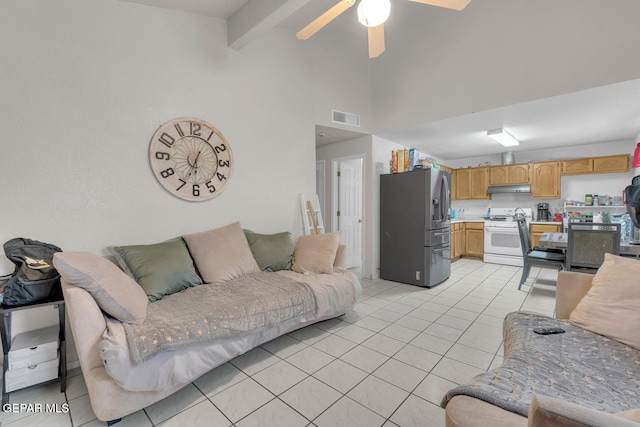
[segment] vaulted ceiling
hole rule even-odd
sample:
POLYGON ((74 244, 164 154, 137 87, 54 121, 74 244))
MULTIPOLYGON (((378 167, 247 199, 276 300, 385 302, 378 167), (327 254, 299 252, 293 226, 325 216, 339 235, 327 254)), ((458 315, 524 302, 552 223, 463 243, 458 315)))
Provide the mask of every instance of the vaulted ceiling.
MULTIPOLYGON (((422 123, 380 131, 379 136, 409 147, 429 147, 424 151, 443 160, 497 153, 506 150, 486 137, 486 130, 507 126, 515 136, 526 141, 526 150, 538 150, 557 146, 634 139, 640 134, 640 80, 636 79, 558 96, 422 123)), ((152 6, 211 16, 227 20, 228 45, 236 51, 277 26, 291 31, 291 36, 339 0, 121 0, 152 6)), ((366 52, 366 31, 357 24, 354 6, 313 37, 321 37, 325 34, 347 34, 360 39, 362 52, 366 52)), ((402 0, 393 0, 392 6, 400 14, 433 13, 437 9, 426 5, 417 10, 414 3, 402 0)), ((316 138, 319 144, 357 136, 348 129, 334 132, 323 126, 318 132, 326 136, 316 138)), ((393 40, 401 39, 403 30, 414 35, 416 29, 395 26, 393 40)), ((486 0, 475 0, 471 3, 480 8, 486 0)), ((474 7, 468 7, 464 13, 474 13, 474 7)), ((401 48, 396 45, 387 49, 401 48)), ((640 78, 640 70, 635 75, 640 78)))

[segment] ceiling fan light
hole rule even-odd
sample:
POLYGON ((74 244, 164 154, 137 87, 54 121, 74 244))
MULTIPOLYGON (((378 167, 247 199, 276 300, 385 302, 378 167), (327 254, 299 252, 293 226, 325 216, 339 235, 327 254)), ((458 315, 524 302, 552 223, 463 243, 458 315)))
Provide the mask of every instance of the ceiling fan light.
POLYGON ((500 128, 501 129, 496 129, 487 131, 487 135, 501 144, 505 146, 515 146, 519 145, 519 141, 504 129, 500 128))
POLYGON ((361 0, 357 9, 358 21, 365 26, 370 27, 376 27, 384 23, 389 18, 391 6, 390 0, 361 0))

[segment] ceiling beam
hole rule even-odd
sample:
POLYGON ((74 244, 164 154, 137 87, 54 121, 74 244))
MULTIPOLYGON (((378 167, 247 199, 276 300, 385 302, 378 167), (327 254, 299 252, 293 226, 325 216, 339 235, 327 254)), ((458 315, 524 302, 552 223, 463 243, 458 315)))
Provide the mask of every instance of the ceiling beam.
POLYGON ((239 50, 277 25, 286 18, 309 2, 311 0, 250 0, 227 19, 227 42, 229 47, 235 50, 239 50))

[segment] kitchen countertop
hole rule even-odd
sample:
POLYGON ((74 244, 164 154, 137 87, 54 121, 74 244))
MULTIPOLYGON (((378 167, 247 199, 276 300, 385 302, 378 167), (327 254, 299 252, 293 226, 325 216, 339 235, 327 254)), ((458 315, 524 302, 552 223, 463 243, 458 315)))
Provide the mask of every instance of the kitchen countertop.
MULTIPOLYGON (((470 218, 460 219, 456 218, 451 220, 451 224, 470 222, 485 222, 485 219, 484 219, 480 217, 468 217, 470 218)), ((531 221, 528 223, 532 224, 551 225, 562 225, 562 222, 548 221, 531 221)))
POLYGON ((470 218, 460 219, 456 218, 451 220, 451 224, 461 223, 470 222, 484 222, 485 220, 479 217, 468 217, 470 218))

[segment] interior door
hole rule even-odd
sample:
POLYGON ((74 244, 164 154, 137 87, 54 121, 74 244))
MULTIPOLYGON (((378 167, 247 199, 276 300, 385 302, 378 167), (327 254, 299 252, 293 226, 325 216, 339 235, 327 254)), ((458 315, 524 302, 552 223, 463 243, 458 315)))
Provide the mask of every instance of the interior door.
POLYGON ((363 197, 363 158, 356 158, 358 159, 339 160, 338 189, 338 225, 337 229, 341 231, 341 243, 346 245, 345 264, 345 268, 355 268, 362 267, 362 225, 363 217, 362 213, 363 197))

